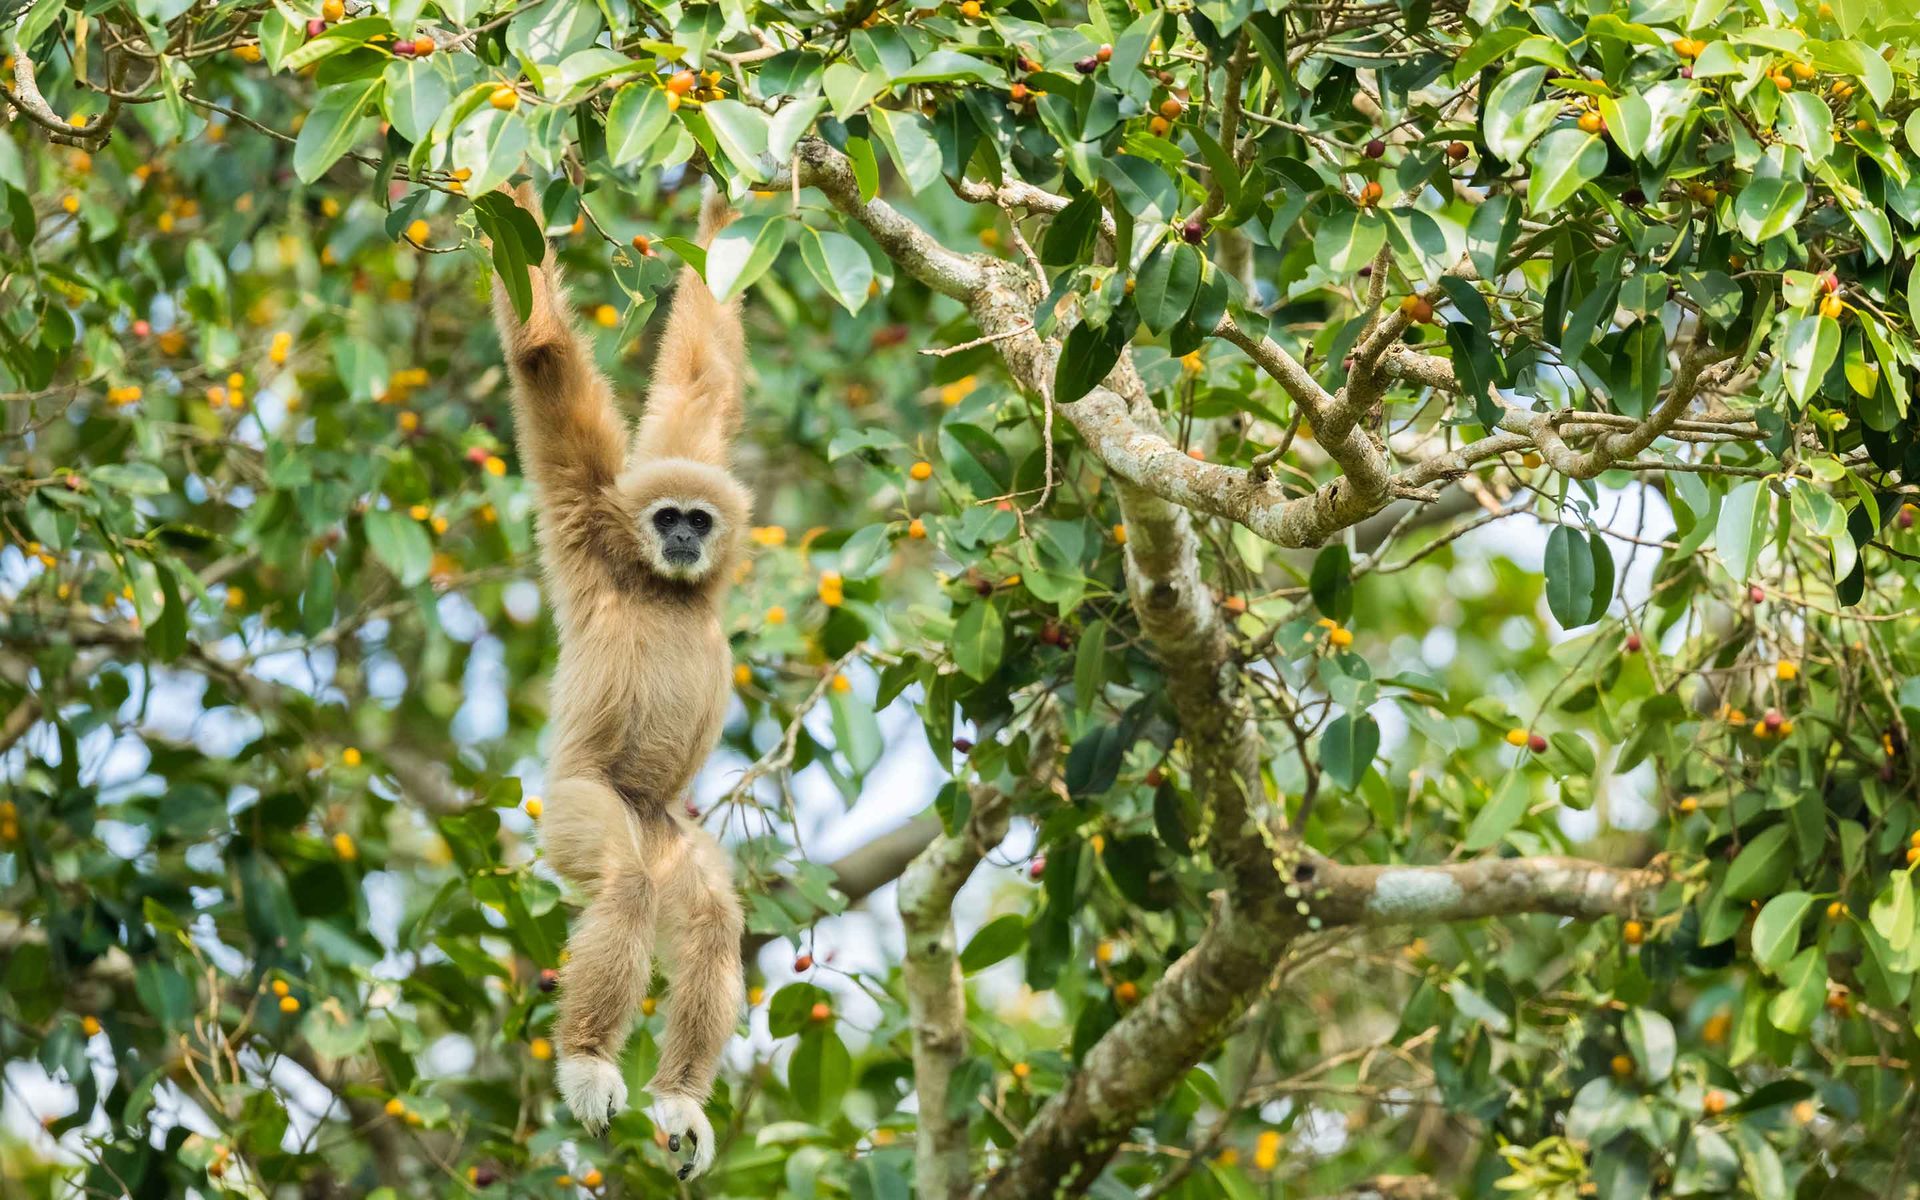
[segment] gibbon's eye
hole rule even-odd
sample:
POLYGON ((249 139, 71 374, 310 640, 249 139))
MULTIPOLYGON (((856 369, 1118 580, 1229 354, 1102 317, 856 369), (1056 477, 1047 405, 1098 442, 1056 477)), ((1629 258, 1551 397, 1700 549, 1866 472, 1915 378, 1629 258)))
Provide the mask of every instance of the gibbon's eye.
POLYGON ((671 507, 666 507, 655 511, 653 518, 653 524, 660 532, 665 532, 673 528, 680 520, 681 514, 678 509, 671 507))
POLYGON ((712 516, 704 510, 698 509, 692 509, 686 515, 687 523, 694 532, 703 536, 711 530, 713 523, 712 516))

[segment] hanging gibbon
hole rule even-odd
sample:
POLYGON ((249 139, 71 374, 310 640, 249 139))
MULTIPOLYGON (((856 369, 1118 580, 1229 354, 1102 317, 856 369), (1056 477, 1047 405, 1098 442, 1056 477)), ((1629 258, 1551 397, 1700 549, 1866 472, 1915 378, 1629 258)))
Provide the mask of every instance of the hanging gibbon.
MULTIPOLYGON (((712 1129, 703 1109, 742 1002, 742 916, 726 851, 684 811, 688 786, 718 739, 730 692, 730 651, 722 623, 722 601, 742 548, 752 497, 728 469, 729 446, 741 419, 744 343, 737 303, 721 304, 691 267, 680 272, 642 418, 631 431, 569 310, 566 287, 551 248, 531 276, 532 308, 523 322, 496 277, 493 307, 513 386, 514 421, 522 467, 535 490, 537 543, 560 637, 560 660, 552 686, 552 739, 541 838, 546 861, 591 897, 572 929, 559 979, 556 1082, 567 1106, 590 1131, 601 1131, 628 1100, 618 1058, 650 982, 656 937, 671 978, 661 1059, 649 1086, 652 1119, 677 1153, 688 1143, 681 1179, 703 1172, 715 1156, 712 1129)), ((722 197, 709 194, 701 213, 700 243, 705 246, 732 215, 722 197)), ((542 216, 529 184, 515 198, 539 220, 542 216)))

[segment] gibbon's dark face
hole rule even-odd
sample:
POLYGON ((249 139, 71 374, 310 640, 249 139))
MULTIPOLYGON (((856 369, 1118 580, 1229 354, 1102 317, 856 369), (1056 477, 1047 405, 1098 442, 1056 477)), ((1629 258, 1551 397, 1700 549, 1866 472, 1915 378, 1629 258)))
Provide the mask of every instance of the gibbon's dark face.
POLYGON ((641 538, 646 547, 650 564, 657 573, 668 578, 686 582, 696 582, 708 573, 715 558, 713 547, 715 533, 722 523, 712 506, 697 498, 668 496, 657 499, 642 513, 641 538))

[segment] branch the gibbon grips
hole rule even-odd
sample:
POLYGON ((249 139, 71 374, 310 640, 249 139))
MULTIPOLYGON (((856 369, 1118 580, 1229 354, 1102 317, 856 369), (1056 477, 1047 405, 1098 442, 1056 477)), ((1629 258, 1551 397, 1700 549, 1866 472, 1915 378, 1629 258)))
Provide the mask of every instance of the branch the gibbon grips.
MULTIPOLYGON (((688 1179, 712 1165, 715 1139, 704 1111, 721 1052, 734 1031, 744 987, 740 954, 743 920, 726 851, 687 813, 686 791, 718 738, 731 688, 733 659, 719 618, 749 524, 752 496, 727 467, 740 416, 745 350, 737 305, 718 301, 693 269, 683 269, 668 313, 642 420, 630 429, 576 322, 552 248, 543 247, 520 300, 496 276, 493 308, 512 381, 518 457, 535 494, 536 537, 560 638, 560 659, 553 683, 552 746, 539 830, 547 862, 588 895, 557 977, 556 1086, 576 1119, 591 1132, 602 1131, 627 1104, 628 1087, 618 1062, 633 1020, 645 1001, 657 937, 673 948, 672 998, 650 1095, 653 1124, 692 1155, 677 1173, 688 1179)), ((723 199, 708 195, 699 221, 703 244, 732 216, 723 199)), ((540 204, 529 181, 510 194, 545 231, 540 204)))

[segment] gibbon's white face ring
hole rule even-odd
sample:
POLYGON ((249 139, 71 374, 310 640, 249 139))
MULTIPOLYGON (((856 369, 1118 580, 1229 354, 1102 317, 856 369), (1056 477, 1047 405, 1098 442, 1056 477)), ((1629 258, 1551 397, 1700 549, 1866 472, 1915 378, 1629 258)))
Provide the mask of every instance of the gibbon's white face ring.
POLYGON ((638 531, 651 567, 663 577, 688 582, 696 581, 707 573, 713 560, 711 549, 722 522, 712 506, 704 500, 692 497, 665 496, 655 499, 641 512, 638 531))

